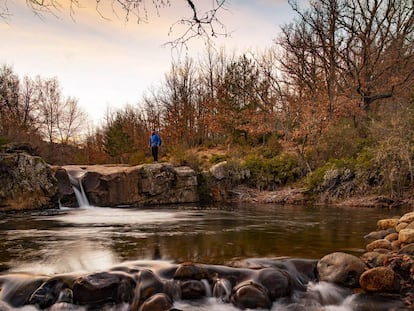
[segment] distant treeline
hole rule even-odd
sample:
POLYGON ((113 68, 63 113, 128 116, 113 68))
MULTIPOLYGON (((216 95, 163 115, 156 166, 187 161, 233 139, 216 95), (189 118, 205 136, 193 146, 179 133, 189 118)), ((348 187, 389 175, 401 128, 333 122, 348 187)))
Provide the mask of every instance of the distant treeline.
POLYGON ((332 1, 312 1, 309 8, 303 11, 293 5, 298 18, 283 27, 272 48, 260 53, 246 52, 238 55, 208 47, 203 57, 197 60, 189 58, 173 64, 159 87, 153 89, 136 105, 108 113, 102 126, 94 129, 81 128, 87 122, 75 99, 62 97, 57 79, 27 78, 19 79, 11 67, 3 66, 0 70, 0 134, 3 142, 29 139, 36 140, 40 153, 53 163, 64 162, 100 163, 113 162, 136 164, 146 161, 146 149, 150 127, 158 128, 163 138, 165 156, 192 148, 225 146, 229 152, 227 158, 250 158, 251 163, 287 154, 295 157, 300 173, 295 173, 296 179, 313 174, 313 182, 317 179, 315 173, 325 167, 351 165, 353 171, 371 167, 367 179, 396 195, 413 181, 414 87, 414 4, 409 1, 336 0, 332 1), (57 156, 57 147, 63 152, 57 156))

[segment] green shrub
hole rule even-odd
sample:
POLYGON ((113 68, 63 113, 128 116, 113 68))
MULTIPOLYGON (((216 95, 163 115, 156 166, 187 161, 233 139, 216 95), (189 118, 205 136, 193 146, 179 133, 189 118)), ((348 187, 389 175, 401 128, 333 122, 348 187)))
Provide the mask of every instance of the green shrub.
POLYGON ((353 177, 355 174, 355 160, 351 158, 349 159, 331 159, 322 166, 316 169, 310 174, 306 177, 306 184, 309 190, 315 192, 320 192, 325 191, 327 186, 326 183, 329 178, 338 178, 338 182, 345 175, 351 174, 353 177))
POLYGON ((131 154, 129 158, 128 164, 133 165, 137 165, 142 164, 148 162, 148 158, 146 156, 144 151, 140 150, 138 150, 131 154))
POLYGON ((288 154, 286 153, 269 159, 256 155, 250 155, 245 158, 244 165, 250 172, 250 184, 253 185, 262 190, 266 190, 273 189, 278 186, 282 186, 296 181, 302 176, 303 170, 300 166, 296 155, 288 154))
POLYGON ((189 150, 187 150, 184 146, 178 145, 173 147, 175 148, 169 150, 169 156, 170 160, 174 165, 183 166, 188 166, 195 170, 197 172, 198 172, 202 169, 200 169, 201 165, 201 161, 197 155, 193 151, 189 150))
POLYGON ((211 156, 209 162, 213 164, 219 163, 227 160, 228 158, 228 156, 227 155, 211 154, 211 156))
POLYGON ((2 136, 0 136, 0 147, 8 142, 7 140, 8 139, 2 136))

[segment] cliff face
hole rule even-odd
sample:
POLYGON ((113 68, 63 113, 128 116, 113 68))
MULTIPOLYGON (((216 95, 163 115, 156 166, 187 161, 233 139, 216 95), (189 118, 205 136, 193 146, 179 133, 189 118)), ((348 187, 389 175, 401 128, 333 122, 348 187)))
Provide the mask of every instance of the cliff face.
POLYGON ((56 170, 56 177, 58 181, 59 192, 62 205, 68 206, 72 206, 76 205, 71 184, 74 180, 81 180, 84 191, 91 205, 102 206, 108 206, 154 204, 185 203, 198 202, 197 185, 197 177, 195 171, 188 167, 175 167, 168 163, 158 163, 133 166, 94 165, 88 166, 65 166, 56 170))
POLYGON ((137 166, 103 165, 51 167, 40 157, 33 155, 33 151, 29 144, 9 144, 1 147, 0 152, 0 210, 21 210, 51 208, 57 207, 59 201, 64 206, 73 207, 78 205, 73 186, 79 188, 83 187, 90 204, 97 206, 144 205, 198 202, 199 198, 197 190, 197 176, 194 170, 188 167, 175 167, 171 164, 167 163, 146 164, 137 166))
POLYGON ((30 155, 28 150, 22 146, 7 146, 2 148, 0 155, 0 210, 10 210, 35 209, 52 207, 55 205, 58 188, 54 172, 46 162, 41 157, 30 155))

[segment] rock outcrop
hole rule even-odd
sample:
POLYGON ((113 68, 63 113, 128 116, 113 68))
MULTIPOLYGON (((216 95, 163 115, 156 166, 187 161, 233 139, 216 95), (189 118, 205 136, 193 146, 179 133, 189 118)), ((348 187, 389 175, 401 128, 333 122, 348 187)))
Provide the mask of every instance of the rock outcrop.
POLYGON ((411 309, 414 308, 414 294, 413 290, 414 284, 414 230, 409 228, 414 228, 414 212, 410 212, 400 217, 379 220, 377 223, 378 231, 372 232, 364 237, 369 240, 366 247, 367 252, 361 256, 367 267, 365 272, 361 276, 359 281, 361 288, 367 292, 376 293, 399 293, 404 295, 407 306, 411 309))
POLYGON ((28 154, 32 150, 28 144, 15 145, 5 145, 0 152, 0 210, 34 209, 47 208, 55 205, 57 192, 57 181, 51 168, 42 158, 28 154))
POLYGON ((71 180, 76 179, 81 180, 83 188, 89 200, 90 204, 98 206, 117 206, 124 205, 135 206, 145 204, 161 204, 198 202, 197 183, 197 177, 195 171, 188 167, 175 167, 171 164, 167 163, 158 163, 133 166, 94 165, 88 166, 66 166, 56 169, 56 176, 58 180, 59 191, 62 205, 69 206, 74 206, 74 192, 71 185, 71 180))

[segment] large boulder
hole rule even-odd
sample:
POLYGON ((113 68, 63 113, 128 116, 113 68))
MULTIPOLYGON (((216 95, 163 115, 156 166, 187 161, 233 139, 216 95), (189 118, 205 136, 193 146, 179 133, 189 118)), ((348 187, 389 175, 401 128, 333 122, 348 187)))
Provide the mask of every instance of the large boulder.
POLYGON ((208 187, 210 191, 210 196, 213 201, 227 201, 230 199, 232 190, 237 186, 250 177, 250 171, 234 163, 223 161, 212 166, 206 174, 209 176, 209 183, 208 187))
POLYGON ((57 182, 52 169, 41 157, 31 155, 20 149, 13 152, 7 148, 6 152, 0 152, 0 209, 8 210, 29 209, 36 209, 54 207, 57 201, 56 197, 58 189, 57 182))
POLYGON ((155 164, 147 164, 135 166, 115 165, 63 166, 66 174, 62 174, 61 170, 57 170, 56 176, 59 181, 59 192, 62 199, 62 203, 71 207, 74 196, 73 190, 68 189, 68 180, 72 183, 81 183, 91 205, 102 206, 133 205, 152 204, 189 203, 198 201, 197 184, 197 176, 194 170, 188 167, 175 167, 171 164, 167 163, 157 163, 155 164))
POLYGON ((80 277, 73 283, 73 300, 76 304, 83 305, 101 305, 107 303, 113 303, 117 304, 126 303, 131 303, 134 297, 134 290, 136 286, 136 282, 133 277, 125 273, 119 272, 99 272, 80 277))
POLYGON ((366 271, 361 275, 360 280, 360 284, 362 288, 366 291, 371 292, 392 292, 398 290, 398 279, 394 271, 389 267, 376 267, 366 271))
POLYGON ((364 272, 365 266, 362 260, 357 257, 350 254, 339 252, 335 252, 325 256, 318 262, 317 267, 318 272, 320 281, 324 281, 329 282, 348 287, 358 287, 360 275, 364 272))
POLYGON ((399 232, 399 241, 402 243, 408 243, 406 244, 413 243, 414 241, 414 229, 404 229, 399 232))

